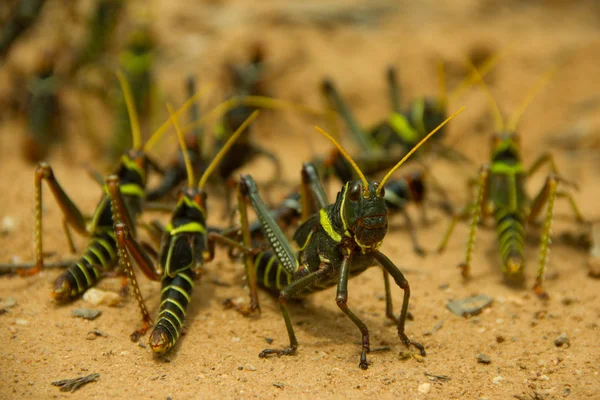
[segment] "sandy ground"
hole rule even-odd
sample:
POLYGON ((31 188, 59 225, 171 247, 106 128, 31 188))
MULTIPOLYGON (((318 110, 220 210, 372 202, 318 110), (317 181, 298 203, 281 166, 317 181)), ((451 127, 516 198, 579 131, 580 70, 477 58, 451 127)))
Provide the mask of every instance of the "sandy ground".
MULTIPOLYGON (((464 283, 455 265, 462 259, 468 227, 459 224, 444 255, 432 253, 449 221, 433 210, 434 224, 419 228, 419 238, 430 253, 425 259, 413 254, 401 217, 394 220, 382 249, 406 274, 412 289, 410 308, 416 319, 407 325, 407 335, 426 346, 427 357, 402 360, 399 354, 408 350, 398 341, 394 326, 385 319, 381 272, 375 267, 350 282, 350 305, 370 328, 373 348, 388 346, 391 350, 371 353, 368 371, 358 369, 359 332, 335 305, 335 288, 321 293, 290 309, 300 343, 297 356, 259 360, 258 354, 272 337, 274 346, 286 345, 287 337, 277 302, 261 292, 262 315, 250 319, 222 308, 222 299, 246 297, 241 281, 242 267, 220 254, 197 285, 186 321, 186 333, 167 357, 154 358, 149 348, 130 342, 129 335, 141 322, 136 303, 130 295, 121 307, 99 306, 103 314, 93 322, 71 317, 72 309, 89 306, 81 300, 65 306, 56 306, 48 294, 59 271, 49 270, 33 278, 0 277, 0 301, 13 297, 17 303, 0 317, 0 398, 71 398, 51 385, 52 381, 99 373, 100 379, 79 389, 77 398, 321 398, 529 398, 600 398, 599 282, 588 277, 585 252, 557 243, 552 246, 547 285, 551 300, 542 303, 529 289, 514 290, 503 284, 493 229, 480 229, 473 264, 473 279, 464 283), (447 311, 446 301, 484 293, 494 298, 493 305, 478 316, 466 320, 447 311), (553 341, 562 333, 569 335, 570 346, 556 347, 553 341), (490 365, 476 362, 479 352, 491 357, 490 365), (94 328, 105 335, 89 341, 87 333, 94 328)), ((482 47, 495 51, 510 45, 510 52, 490 75, 491 89, 502 109, 512 113, 532 84, 550 67, 559 66, 558 72, 527 110, 519 124, 526 166, 545 150, 552 150, 563 175, 581 186, 575 197, 587 219, 599 218, 596 200, 600 194, 597 149, 562 150, 551 146, 551 137, 578 133, 598 135, 598 119, 594 117, 600 91, 600 33, 597 8, 592 2, 547 1, 543 2, 457 1, 441 6, 438 1, 360 2, 309 2, 301 6, 293 2, 265 1, 258 8, 241 1, 184 2, 173 8, 168 1, 153 0, 152 7, 161 50, 157 68, 162 90, 177 99, 184 74, 194 72, 206 82, 216 76, 224 59, 242 58, 248 45, 259 39, 266 45, 273 70, 280 71, 271 86, 274 95, 318 106, 318 82, 325 74, 333 77, 365 125, 384 117, 388 107, 382 71, 391 62, 400 69, 404 100, 436 91, 436 59, 448 62, 452 88, 467 53, 482 47)), ((22 127, 10 120, 0 126, 1 150, 0 217, 12 217, 17 230, 0 238, 0 262, 33 259, 33 167, 24 163, 15 149, 22 127)), ((283 157, 286 179, 297 180, 300 163, 311 155, 305 136, 310 135, 314 150, 326 144, 312 132, 311 121, 271 114, 258 124, 257 136, 283 157)), ((54 152, 49 161, 69 194, 83 210, 92 210, 101 192, 81 166, 92 151, 76 134, 77 126, 69 126, 76 136, 69 145, 54 152)), ((448 144, 465 132, 469 134, 456 145, 478 164, 488 160, 490 121, 486 97, 475 89, 449 108, 468 107, 450 128, 448 144)), ((467 168, 435 160, 432 171, 444 182, 457 206, 466 200, 465 179, 477 172, 477 165, 467 168)), ((69 256, 57 205, 46 195, 44 236, 46 249, 57 253, 55 259, 69 256)), ((159 285, 142 279, 142 289, 154 314, 158 303, 159 285)), ((534 242, 527 250, 527 286, 533 284, 538 249, 534 242)), ((582 231, 581 227, 564 219, 554 223, 554 233, 582 231)), ((269 165, 260 160, 246 170, 261 178, 268 176, 269 165)), ((528 183, 529 193, 535 194, 544 180, 545 169, 528 183)), ((105 279, 98 287, 117 292, 120 279, 105 279)), ((220 224, 219 196, 213 196, 213 223, 220 224)), ((26 59, 30 44, 17 47, 12 57, 26 59)), ((566 202, 557 201, 557 214, 570 216, 566 202)), ((395 308, 399 310, 402 291, 394 287, 395 308)), ((80 249, 86 240, 77 238, 80 249)))

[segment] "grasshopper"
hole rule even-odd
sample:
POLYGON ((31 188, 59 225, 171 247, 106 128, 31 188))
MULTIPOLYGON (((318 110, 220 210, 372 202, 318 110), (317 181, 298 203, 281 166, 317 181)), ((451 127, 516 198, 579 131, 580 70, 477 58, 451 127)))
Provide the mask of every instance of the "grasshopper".
MULTIPOLYGON (((119 250, 121 264, 131 283, 143 317, 143 326, 130 336, 135 341, 152 326, 152 320, 139 289, 129 254, 133 257, 139 267, 148 278, 162 283, 160 311, 149 340, 152 351, 156 353, 164 353, 175 345, 181 333, 195 280, 203 268, 204 263, 214 259, 214 241, 222 240, 228 245, 236 245, 236 243, 208 230, 206 223, 207 214, 205 185, 210 174, 217 166, 234 142, 258 115, 257 110, 241 125, 207 167, 195 188, 193 168, 187 150, 184 136, 175 117, 169 107, 172 121, 176 128, 188 176, 188 187, 183 189, 180 194, 170 222, 165 229, 157 259, 160 266, 156 266, 142 246, 130 233, 130 224, 125 220, 115 219, 114 229, 119 250)), ((109 176, 107 182, 114 209, 125 209, 117 176, 109 176)))
MULTIPOLYGON (((404 297, 400 317, 396 320, 399 337, 406 346, 413 345, 425 356, 425 350, 422 345, 409 339, 405 332, 405 322, 407 317, 410 294, 409 284, 402 273, 388 257, 379 250, 387 231, 387 211, 384 198, 385 192, 384 187, 391 174, 404 163, 406 159, 449 120, 459 113, 461 109, 432 131, 399 162, 388 173, 380 182, 369 181, 351 158, 331 136, 321 129, 316 128, 333 143, 340 152, 354 167, 360 179, 345 183, 333 204, 328 203, 325 192, 316 175, 314 166, 305 165, 302 171, 302 225, 295 231, 294 240, 300 248, 297 255, 262 200, 253 178, 247 175, 241 177, 238 187, 238 203, 244 246, 251 247, 251 242, 247 212, 248 204, 254 209, 263 228, 263 232, 272 248, 272 252, 258 254, 254 259, 245 255, 246 270, 250 294, 250 307, 237 307, 242 312, 249 313, 260 309, 257 294, 257 283, 277 294, 290 341, 289 346, 282 349, 264 349, 259 356, 295 354, 298 344, 287 306, 289 300, 337 285, 336 304, 348 316, 361 332, 362 344, 359 368, 368 369, 366 354, 370 351, 368 327, 348 308, 348 279, 363 272, 375 262, 383 266, 385 279, 389 273, 404 292, 404 297)), ((385 305, 391 305, 390 298, 385 305)))
MULTIPOLYGON (((71 251, 76 252, 71 235, 70 226, 82 235, 91 238, 81 257, 56 279, 52 293, 53 297, 60 302, 71 301, 93 286, 108 272, 112 272, 117 265, 117 247, 113 229, 114 211, 106 188, 92 217, 87 219, 59 184, 50 165, 41 161, 35 172, 35 268, 17 270, 19 274, 25 276, 35 275, 44 269, 43 250, 42 181, 46 181, 64 216, 63 226, 71 251)), ((131 120, 133 148, 123 154, 115 171, 123 198, 123 206, 120 210, 120 219, 127 220, 135 233, 135 223, 143 208, 145 189, 149 168, 158 169, 155 162, 148 156, 149 142, 142 146, 140 129, 130 87, 122 73, 118 71, 117 75, 122 86, 124 96, 131 120)), ((165 123, 153 136, 161 134, 169 124, 165 123)), ((126 278, 123 283, 123 291, 126 287, 126 278)))
MULTIPOLYGON (((525 228, 527 224, 533 223, 546 205, 546 212, 541 231, 538 267, 534 290, 540 298, 547 299, 548 295, 543 286, 549 251, 550 235, 555 201, 556 197, 567 198, 578 222, 585 221, 572 197, 568 192, 558 189, 558 182, 570 183, 558 175, 557 168, 550 153, 542 154, 527 170, 523 164, 521 154, 520 135, 515 131, 519 118, 537 93, 550 77, 550 73, 541 79, 540 83, 532 89, 510 120, 508 124, 504 123, 502 116, 496 103, 480 74, 479 79, 492 105, 496 122, 496 133, 492 138, 491 163, 482 165, 479 170, 476 199, 460 213, 455 216, 437 251, 443 251, 458 219, 471 214, 470 232, 467 243, 465 261, 460 264, 463 277, 469 278, 472 258, 478 224, 482 218, 493 216, 495 221, 502 262, 502 272, 507 283, 519 286, 524 284, 525 262, 524 258, 525 228), (525 189, 526 180, 547 162, 553 171, 548 175, 540 192, 533 199, 528 196, 525 189)), ((476 73, 475 67, 471 66, 476 73)))

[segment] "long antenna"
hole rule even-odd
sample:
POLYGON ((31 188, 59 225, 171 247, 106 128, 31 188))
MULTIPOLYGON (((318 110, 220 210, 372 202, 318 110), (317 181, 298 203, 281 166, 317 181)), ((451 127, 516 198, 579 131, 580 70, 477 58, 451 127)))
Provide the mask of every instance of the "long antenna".
POLYGON ((261 111, 256 110, 243 122, 220 150, 211 162, 204 172, 198 184, 198 189, 203 189, 203 188, 207 181, 209 176, 219 163, 227 152, 234 142, 259 115, 261 111))
POLYGON ((173 107, 169 104, 167 104, 167 109, 170 116, 170 119, 175 127, 177 135, 182 152, 186 169, 188 181, 188 187, 192 188, 195 181, 193 171, 187 147, 183 133, 179 124, 177 118, 174 114, 173 107))
POLYGON ((359 176, 359 177, 363 183, 364 191, 368 194, 368 182, 365 176, 351 157, 333 137, 321 128, 315 125, 315 129, 329 140, 332 142, 332 143, 348 161, 352 166, 355 170, 359 176))
MULTIPOLYGON (((214 85, 210 83, 205 84, 191 97, 174 113, 175 117, 179 117, 183 113, 187 111, 198 98, 202 97, 206 94, 210 92, 214 85)), ((171 122, 170 118, 158 128, 153 135, 149 138, 144 147, 144 151, 147 151, 151 148, 156 145, 169 126, 171 122)), ((185 129, 184 132, 188 132, 185 129)))
POLYGON ((495 122, 495 128, 496 132, 502 132, 506 128, 500 109, 491 92, 483 77, 474 65, 468 60, 465 60, 467 64, 477 78, 479 83, 484 90, 487 96, 491 106, 495 122))
POLYGON ((553 68, 545 73, 535 86, 530 89, 525 97, 523 101, 511 118, 508 125, 508 130, 512 132, 516 129, 516 126, 520 118, 526 109, 536 96, 539 92, 550 80, 558 68, 553 68))
POLYGON ((434 134, 444 126, 448 122, 463 111, 465 108, 464 106, 457 111, 446 119, 426 136, 405 155, 384 177, 376 190, 376 195, 380 195, 379 194, 385 183, 394 172, 423 144, 434 134))
POLYGON ((139 122, 133 99, 132 91, 130 86, 121 70, 117 70, 116 74, 120 84, 126 103, 126 105, 130 122, 132 136, 133 138, 133 149, 141 149, 141 134, 139 122))

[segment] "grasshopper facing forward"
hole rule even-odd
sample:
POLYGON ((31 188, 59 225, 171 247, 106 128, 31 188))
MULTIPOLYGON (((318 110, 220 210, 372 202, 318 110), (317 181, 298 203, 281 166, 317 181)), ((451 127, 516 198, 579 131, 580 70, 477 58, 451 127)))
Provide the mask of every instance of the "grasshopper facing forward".
POLYGON ((422 345, 409 339, 405 333, 405 328, 410 290, 408 282, 392 261, 379 250, 387 231, 387 211, 384 198, 384 184, 395 170, 422 144, 458 112, 432 132, 389 171, 381 182, 368 181, 358 167, 332 137, 320 130, 353 165, 360 178, 346 183, 338 194, 335 203, 329 204, 316 174, 314 166, 307 164, 303 169, 301 186, 303 223, 293 236, 300 249, 297 255, 260 197, 254 180, 249 176, 242 176, 238 190, 239 211, 245 247, 251 246, 247 209, 248 202, 256 212, 272 251, 258 254, 253 260, 246 255, 246 266, 252 304, 247 308, 240 307, 241 311, 250 312, 259 309, 257 293, 257 282, 271 291, 279 293, 279 299, 290 342, 288 347, 281 349, 265 349, 260 354, 261 358, 271 354, 282 355, 295 354, 298 344, 286 303, 291 299, 300 297, 337 285, 336 304, 360 330, 362 337, 362 349, 359 366, 363 369, 368 368, 366 354, 370 351, 368 327, 348 308, 348 279, 361 273, 376 262, 385 269, 384 277, 389 273, 404 292, 404 297, 400 316, 397 320, 398 335, 405 345, 415 345, 423 356, 425 351, 422 345))
MULTIPOLYGON (((506 127, 497 105, 485 85, 483 86, 491 101, 496 119, 496 133, 492 139, 492 150, 491 163, 483 165, 480 169, 477 185, 478 190, 476 199, 464 209, 463 216, 471 212, 470 232, 467 244, 465 260, 460 266, 464 277, 469 277, 477 227, 481 217, 494 216, 502 260, 502 271, 506 282, 515 285, 523 285, 525 265, 524 259, 525 229, 526 224, 534 222, 546 203, 546 213, 542 228, 538 269, 534 290, 540 298, 549 298, 543 287, 543 282, 548 259, 550 235, 555 199, 559 197, 567 198, 579 222, 583 222, 583 218, 570 194, 557 189, 559 181, 567 182, 559 178, 553 159, 549 153, 538 158, 528 170, 522 164, 520 137, 515 131, 518 119, 535 94, 550 77, 546 76, 536 88, 526 98, 524 103, 511 119, 510 123, 506 127), (525 188, 526 179, 546 163, 550 163, 552 170, 539 193, 532 199, 528 197, 525 188)), ((457 215, 450 226, 437 251, 443 251, 457 221, 462 215, 457 215)))

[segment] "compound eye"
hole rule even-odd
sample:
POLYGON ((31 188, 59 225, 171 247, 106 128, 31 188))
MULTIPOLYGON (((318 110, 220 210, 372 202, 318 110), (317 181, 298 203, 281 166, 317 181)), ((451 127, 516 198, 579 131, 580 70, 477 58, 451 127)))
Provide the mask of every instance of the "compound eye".
POLYGON ((348 198, 352 201, 358 201, 360 197, 362 191, 362 187, 358 182, 350 187, 348 194, 348 198))

